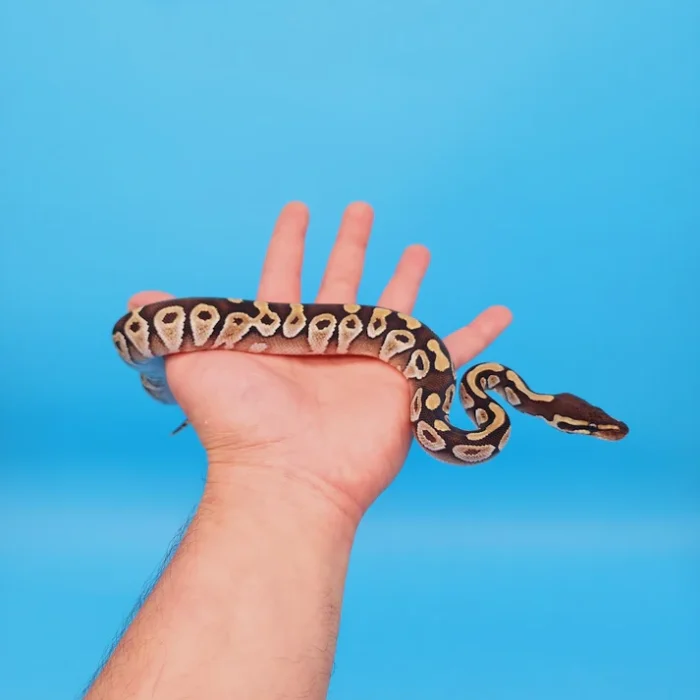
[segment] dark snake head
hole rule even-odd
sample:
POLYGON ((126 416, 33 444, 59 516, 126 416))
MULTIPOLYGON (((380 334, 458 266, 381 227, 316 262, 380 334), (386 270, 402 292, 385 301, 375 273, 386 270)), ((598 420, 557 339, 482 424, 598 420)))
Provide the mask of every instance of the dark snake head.
POLYGON ((563 393, 556 396, 556 408, 553 404, 552 408, 556 410, 557 418, 555 427, 565 432, 591 435, 600 439, 611 441, 617 441, 623 439, 629 432, 629 428, 625 423, 614 418, 601 409, 572 394, 563 393))

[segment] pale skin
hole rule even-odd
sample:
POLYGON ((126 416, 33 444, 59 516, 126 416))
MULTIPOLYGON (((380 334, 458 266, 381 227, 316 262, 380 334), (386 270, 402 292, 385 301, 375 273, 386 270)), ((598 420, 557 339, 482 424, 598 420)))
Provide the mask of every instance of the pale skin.
MULTIPOLYGON (((408 384, 396 370, 370 358, 299 358, 264 356, 225 351, 196 353, 167 359, 168 383, 206 451, 209 468, 203 496, 176 552, 85 697, 90 700, 225 698, 326 698, 332 669, 346 572, 355 533, 363 514, 400 471, 412 439, 408 418, 408 384)), ((300 282, 308 209, 300 202, 284 206, 271 237, 256 298, 268 301, 300 302, 300 282)), ((359 201, 346 208, 316 301, 355 303, 373 218, 372 207, 359 201)), ((512 319, 509 310, 494 305, 444 339, 457 368, 470 361, 501 333, 512 319)), ((430 256, 425 246, 407 247, 377 304, 411 314, 430 256)), ((169 297, 161 292, 140 292, 129 301, 130 308, 169 297)), ((464 300, 455 300, 456 314, 464 300)))

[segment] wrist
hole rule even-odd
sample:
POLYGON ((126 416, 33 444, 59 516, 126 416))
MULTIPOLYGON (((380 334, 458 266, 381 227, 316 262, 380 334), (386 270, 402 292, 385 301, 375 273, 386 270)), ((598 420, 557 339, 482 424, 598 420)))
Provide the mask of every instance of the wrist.
POLYGON ((251 461, 220 459, 210 455, 206 484, 198 510, 224 522, 231 517, 245 514, 263 523, 272 524, 276 523, 285 527, 300 528, 313 536, 330 534, 346 542, 350 546, 364 511, 353 499, 307 469, 293 465, 280 466, 281 459, 267 463, 260 460, 251 461))

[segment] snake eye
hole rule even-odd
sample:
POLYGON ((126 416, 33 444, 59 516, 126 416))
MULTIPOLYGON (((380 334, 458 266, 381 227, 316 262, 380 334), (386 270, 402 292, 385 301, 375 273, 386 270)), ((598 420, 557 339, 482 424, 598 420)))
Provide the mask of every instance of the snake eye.
POLYGON ((597 425, 593 423, 589 423, 588 428, 589 430, 594 432, 598 430, 597 425))

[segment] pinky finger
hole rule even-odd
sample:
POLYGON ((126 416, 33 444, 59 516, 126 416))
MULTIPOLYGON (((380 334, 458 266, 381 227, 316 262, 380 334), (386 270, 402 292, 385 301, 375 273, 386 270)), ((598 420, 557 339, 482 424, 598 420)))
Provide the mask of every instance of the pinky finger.
POLYGON ((470 361, 486 348, 505 330, 512 320, 512 314, 508 308, 503 306, 492 306, 481 313, 469 324, 454 332, 445 338, 445 343, 456 367, 457 368, 470 361))

